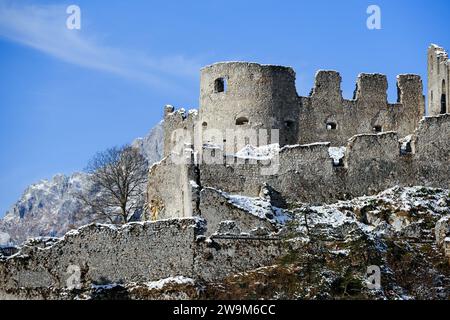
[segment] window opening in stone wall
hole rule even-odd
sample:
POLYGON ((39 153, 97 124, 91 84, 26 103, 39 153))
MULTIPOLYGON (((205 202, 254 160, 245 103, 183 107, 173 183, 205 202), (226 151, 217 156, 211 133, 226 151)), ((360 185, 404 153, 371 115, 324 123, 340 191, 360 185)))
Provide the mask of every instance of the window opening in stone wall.
POLYGON ((249 121, 247 117, 240 117, 236 119, 236 125, 241 126, 241 125, 245 125, 249 123, 249 121))
POLYGON ((227 88, 227 84, 226 79, 222 78, 219 78, 215 80, 214 87, 216 93, 226 92, 227 88))
POLYGON ((376 125, 373 127, 373 131, 376 133, 378 133, 382 132, 382 126, 378 125, 376 125))
POLYGON ((333 122, 327 122, 326 127, 327 130, 336 130, 337 128, 337 123, 333 122))
POLYGON ((290 129, 294 128, 295 126, 295 122, 291 120, 286 120, 285 123, 285 127, 286 127, 290 129))
POLYGON ((444 79, 442 82, 442 88, 441 105, 441 112, 439 113, 443 114, 447 113, 447 109, 446 89, 446 84, 444 79))

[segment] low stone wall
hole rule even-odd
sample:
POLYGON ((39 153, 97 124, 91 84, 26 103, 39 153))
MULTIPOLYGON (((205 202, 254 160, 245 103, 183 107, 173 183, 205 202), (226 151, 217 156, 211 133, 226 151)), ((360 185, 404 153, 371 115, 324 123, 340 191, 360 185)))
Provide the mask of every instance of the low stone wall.
POLYGON ((82 284, 125 283, 139 281, 149 281, 179 275, 193 276, 193 269, 192 262, 194 254, 198 223, 196 219, 178 219, 161 221, 154 223, 133 223, 118 229, 105 225, 89 225, 76 231, 69 232, 63 239, 51 244, 47 247, 30 243, 24 246, 19 253, 0 263, 0 289, 17 289, 23 287, 30 289, 39 289, 51 287, 64 288, 73 284, 73 277, 79 275, 82 284))
POLYGON ((119 228, 107 225, 89 225, 70 232, 63 239, 47 239, 47 241, 29 241, 16 255, 0 261, 0 298, 46 298, 50 291, 75 288, 88 288, 93 285, 141 283, 170 277, 183 276, 195 279, 218 280, 234 273, 269 264, 279 255, 277 240, 254 237, 244 239, 239 236, 209 240, 205 237, 205 220, 198 218, 189 218, 140 223, 132 223, 119 228))

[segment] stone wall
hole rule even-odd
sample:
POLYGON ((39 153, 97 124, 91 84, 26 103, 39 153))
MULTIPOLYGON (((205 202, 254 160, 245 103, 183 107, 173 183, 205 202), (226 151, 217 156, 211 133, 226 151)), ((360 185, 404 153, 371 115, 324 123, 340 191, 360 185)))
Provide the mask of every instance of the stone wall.
POLYGON ((437 115, 450 112, 450 103, 449 99, 450 89, 450 66, 448 54, 444 49, 436 45, 431 45, 428 49, 428 115, 437 115), (442 104, 442 96, 445 95, 445 108, 442 104))
POLYGON ((386 93, 388 85, 386 76, 378 74, 360 74, 358 78, 355 93, 353 100, 343 99, 341 91, 341 78, 338 72, 332 71, 319 71, 316 75, 315 85, 310 96, 300 98, 299 130, 297 140, 297 144, 307 144, 317 142, 329 142, 333 145, 344 145, 348 139, 353 135, 393 131, 397 131, 401 137, 413 133, 424 113, 424 100, 422 92, 422 82, 419 76, 413 75, 401 75, 397 77, 398 102, 394 104, 388 103, 386 93))
MULTIPOLYGON (((169 155, 175 144, 174 130, 181 129, 178 134, 184 130, 186 135, 185 143, 189 145, 197 144, 197 151, 201 153, 201 146, 205 143, 234 144, 226 139, 226 130, 241 131, 252 129, 264 129, 269 131, 269 140, 274 139, 270 134, 270 130, 275 129, 279 130, 279 141, 280 146, 321 142, 329 142, 333 145, 343 145, 352 135, 396 131, 401 136, 406 136, 414 131, 425 112, 422 79, 416 75, 407 74, 397 76, 398 99, 396 103, 388 103, 387 96, 388 85, 386 76, 378 74, 362 74, 358 76, 355 93, 352 100, 347 100, 342 97, 340 73, 333 71, 320 71, 316 74, 314 87, 308 97, 298 96, 295 85, 295 73, 293 68, 242 62, 227 62, 210 65, 201 70, 199 114, 192 111, 188 113, 183 109, 176 111, 171 105, 165 108, 165 156, 169 155), (222 132, 223 140, 218 141, 209 135, 205 134, 206 130, 215 130, 222 132)), ((264 142, 258 145, 268 144, 264 142)))
POLYGON ((166 105, 164 111, 164 120, 163 124, 164 136, 164 156, 168 156, 172 151, 177 152, 177 143, 181 141, 181 145, 185 144, 192 145, 194 141, 194 127, 198 122, 198 115, 197 110, 193 110, 187 111, 183 109, 176 110, 172 105, 166 105))
POLYGON ((263 219, 255 216, 251 213, 230 203, 230 199, 218 190, 209 188, 205 188, 200 192, 199 211, 199 215, 206 220, 206 235, 210 236, 218 232, 220 224, 224 221, 234 221, 236 229, 234 232, 250 234, 255 228, 262 228, 269 232, 273 232, 277 229, 266 219, 263 219))
POLYGON ((152 166, 149 173, 148 190, 147 195, 149 207, 148 220, 164 219, 174 217, 191 217, 193 211, 196 207, 196 198, 192 196, 196 191, 197 187, 196 183, 198 175, 195 166, 191 164, 174 164, 170 156, 152 166))
POLYGON ((413 147, 415 153, 413 157, 413 172, 418 185, 442 187, 443 188, 449 188, 450 184, 450 177, 449 173, 450 163, 450 114, 434 117, 427 117, 420 125, 412 139, 415 139, 413 147))
MULTIPOLYGON (((411 157, 400 157, 397 139, 413 133, 425 111, 422 82, 418 75, 401 75, 397 77, 398 101, 394 104, 388 103, 386 93, 388 85, 386 76, 378 74, 359 74, 353 100, 343 99, 341 89, 341 76, 336 71, 319 71, 316 75, 314 87, 308 97, 299 97, 295 90, 295 71, 287 67, 240 62, 227 62, 207 66, 201 70, 199 114, 194 111, 176 110, 171 106, 166 106, 164 123, 166 159, 150 171, 149 199, 153 216, 160 218, 189 215, 198 209, 199 191, 204 186, 216 187, 228 192, 254 196, 258 195, 262 184, 266 182, 291 199, 316 202, 334 200, 356 195, 375 192, 383 186, 408 181, 406 168, 414 170, 411 157), (194 150, 192 156, 203 159, 207 155, 219 163, 223 162, 220 148, 203 148, 204 143, 225 146, 227 155, 235 141, 229 141, 225 131, 230 129, 245 135, 246 129, 279 129, 279 145, 297 145, 282 150, 280 154, 280 167, 276 175, 261 176, 262 163, 255 165, 251 163, 236 164, 228 162, 223 166, 193 162, 194 166, 174 165, 171 156, 182 154, 186 148, 194 150), (336 168, 328 155, 328 147, 347 145, 347 155, 344 159, 344 168, 336 168), (206 135, 206 130, 215 129, 220 134, 206 135), (354 138, 348 143, 348 138, 362 134, 368 135, 354 138), (375 148, 386 142, 387 149, 375 148), (362 184, 360 175, 366 176, 367 180, 362 184), (398 136, 390 132, 396 131, 398 136)), ((260 146, 269 141, 259 141, 260 146)), ((424 165, 429 160, 425 154, 424 165)))
POLYGON ((225 278, 226 276, 273 264, 276 260, 280 258, 285 250, 278 238, 255 238, 231 236, 222 236, 218 236, 212 237, 212 241, 204 242, 200 242, 198 248, 199 251, 194 260, 195 272, 200 279, 207 281, 212 281, 225 278))
POLYGON ((67 287, 73 272, 79 270, 82 283, 96 284, 119 283, 156 280, 167 277, 180 275, 193 276, 193 270, 192 259, 194 254, 198 223, 196 219, 178 219, 161 221, 154 223, 133 223, 120 228, 104 225, 89 225, 73 232, 69 232, 63 239, 49 244, 26 244, 18 254, 4 261, 0 261, 0 288, 4 290, 9 289, 13 290, 22 287, 30 289, 39 289, 51 287, 62 288, 67 287))
MULTIPOLYGON (((338 166, 329 155, 330 143, 318 143, 306 145, 287 146, 281 149, 278 156, 272 160, 277 162, 277 171, 271 175, 263 175, 261 171, 268 167, 267 161, 245 160, 227 157, 217 148, 215 154, 221 164, 200 163, 197 167, 197 178, 199 189, 210 187, 229 193, 253 197, 258 197, 264 184, 268 185, 289 202, 325 203, 365 195, 371 195, 394 186, 424 185, 432 187, 449 188, 450 184, 449 166, 450 161, 450 115, 424 118, 415 133, 402 140, 396 132, 390 132, 354 136, 347 142, 345 155, 338 166)), ((180 192, 167 185, 168 192, 180 192)), ((199 214, 203 206, 200 196, 199 214)))
POLYGON ((132 223, 120 228, 107 225, 89 225, 78 230, 69 232, 63 239, 48 239, 44 241, 34 240, 28 243, 15 256, 0 259, 0 298, 45 298, 49 291, 76 288, 87 289, 94 285, 142 283, 172 277, 183 276, 199 280, 214 281, 235 273, 270 264, 280 253, 278 238, 252 238, 236 236, 218 236, 206 241, 204 225, 205 221, 200 218, 164 220, 156 222, 132 223), (79 283, 72 279, 80 279, 79 283))

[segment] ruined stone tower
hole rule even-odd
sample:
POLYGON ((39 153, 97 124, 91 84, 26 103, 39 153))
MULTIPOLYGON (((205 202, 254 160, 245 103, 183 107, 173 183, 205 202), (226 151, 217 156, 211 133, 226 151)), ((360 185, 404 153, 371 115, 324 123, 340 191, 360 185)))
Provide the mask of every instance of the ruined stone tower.
POLYGON ((298 119, 299 115, 298 108, 298 98, 295 85, 295 73, 292 68, 280 66, 265 65, 243 62, 229 62, 214 64, 201 69, 199 120, 204 128, 212 128, 220 130, 259 129, 279 129, 281 144, 297 144, 298 119))
POLYGON ((428 115, 435 115, 450 113, 450 104, 448 96, 450 89, 450 64, 447 52, 442 48, 433 44, 428 48, 428 115))
POLYGON ((387 99, 388 80, 384 74, 360 74, 357 80, 355 93, 352 100, 343 99, 341 88, 342 79, 338 72, 321 70, 316 73, 314 86, 309 96, 303 97, 297 94, 295 83, 295 72, 291 67, 287 67, 244 62, 222 62, 205 67, 201 71, 199 112, 188 112, 182 109, 176 111, 172 106, 166 107, 164 123, 165 131, 165 156, 169 155, 177 139, 174 135, 174 131, 188 137, 183 140, 189 145, 194 145, 197 140, 196 150, 201 150, 201 144, 234 144, 226 139, 225 130, 233 131, 251 129, 267 129, 268 136, 265 141, 255 141, 245 144, 266 145, 268 140, 281 146, 322 142, 329 142, 335 146, 343 146, 353 135, 397 131, 402 137, 414 132, 425 111, 422 80, 419 76, 410 74, 397 76, 398 99, 396 103, 389 103, 387 99), (277 142, 269 136, 272 129, 278 130, 277 142), (204 131, 211 135, 211 131, 221 133, 214 136, 205 136, 204 131))

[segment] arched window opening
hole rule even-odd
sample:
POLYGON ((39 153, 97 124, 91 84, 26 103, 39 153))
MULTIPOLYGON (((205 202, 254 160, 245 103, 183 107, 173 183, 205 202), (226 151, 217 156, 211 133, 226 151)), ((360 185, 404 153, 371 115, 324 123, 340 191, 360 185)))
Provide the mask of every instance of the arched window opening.
POLYGON ((202 125, 203 128, 206 128, 207 126, 207 122, 203 122, 202 125))
POLYGON ((330 131, 332 130, 336 130, 337 128, 337 123, 335 122, 327 122, 326 127, 326 129, 330 131))
POLYGON ((376 125, 373 127, 373 131, 376 133, 381 133, 382 131, 382 126, 380 125, 376 125))
POLYGON ((249 122, 248 118, 246 117, 240 117, 236 119, 236 125, 240 126, 243 125, 247 125, 249 122))
POLYGON ((218 78, 217 80, 216 78, 214 85, 214 89, 216 93, 226 92, 227 88, 227 83, 225 78, 218 78))

